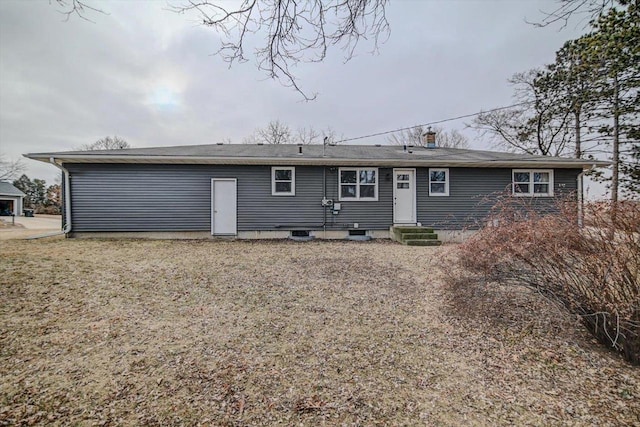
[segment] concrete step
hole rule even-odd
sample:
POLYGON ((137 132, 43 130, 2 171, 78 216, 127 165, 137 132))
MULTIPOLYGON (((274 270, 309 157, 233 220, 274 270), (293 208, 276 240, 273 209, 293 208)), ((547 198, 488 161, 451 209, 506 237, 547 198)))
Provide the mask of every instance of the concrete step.
POLYGON ((406 226, 393 226, 393 230, 396 231, 403 233, 413 233, 411 232, 420 233, 433 233, 434 229, 430 227, 407 226, 406 226))
POLYGON ((413 233, 402 233, 401 235, 401 239, 402 241, 409 240, 422 240, 427 239, 429 240, 438 239, 438 235, 436 233, 430 232, 417 233, 411 232, 413 233))
POLYGON ((409 246, 440 246, 442 243, 442 241, 436 240, 405 240, 403 243, 409 246))
POLYGON ((393 240, 400 242, 404 241, 403 234, 430 234, 434 232, 434 229, 430 227, 406 226, 398 225, 400 226, 393 226, 391 229, 391 235, 393 240))

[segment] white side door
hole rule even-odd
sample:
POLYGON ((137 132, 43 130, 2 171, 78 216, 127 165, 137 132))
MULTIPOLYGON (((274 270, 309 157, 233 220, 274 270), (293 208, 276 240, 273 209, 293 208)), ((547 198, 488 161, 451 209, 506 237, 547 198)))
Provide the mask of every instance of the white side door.
POLYGON ((393 189, 394 205, 394 224, 416 224, 416 198, 415 177, 416 173, 415 169, 394 169, 393 189))
POLYGON ((211 193, 212 207, 212 222, 211 229, 212 235, 237 235, 237 180, 234 178, 214 178, 212 181, 211 193))

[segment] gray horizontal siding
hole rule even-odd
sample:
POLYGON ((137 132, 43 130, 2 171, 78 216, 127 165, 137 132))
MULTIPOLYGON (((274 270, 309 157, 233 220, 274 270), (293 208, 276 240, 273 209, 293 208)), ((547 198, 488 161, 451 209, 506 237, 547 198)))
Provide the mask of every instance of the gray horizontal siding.
MULTIPOLYGON (((271 196, 271 166, 171 165, 117 164, 68 164, 71 175, 73 229, 78 232, 87 231, 210 231, 211 211, 211 178, 236 178, 238 187, 238 231, 320 228, 326 215, 320 202, 323 196, 323 167, 296 167, 296 196, 271 196)), ((484 169, 450 168, 450 197, 428 197, 428 168, 417 168, 417 205, 419 222, 441 228, 458 228, 481 223, 490 208, 492 198, 508 189, 511 181, 511 169, 484 169)), ((387 229, 393 222, 393 176, 391 168, 379 168, 378 173, 378 201, 342 201, 339 215, 326 211, 327 229, 349 229, 356 222, 362 229, 387 229)), ((576 189, 576 180, 579 170, 555 170, 555 194, 576 189)), ((326 167, 326 196, 338 202, 338 168, 326 167)), ((551 203, 554 199, 539 198, 534 201, 540 204, 551 203)))
POLYGON ((153 165, 115 164, 70 164, 72 196, 72 218, 74 231, 209 231, 211 218, 211 178, 236 178, 238 193, 238 231, 269 230, 291 227, 319 226, 322 219, 322 167, 296 168, 296 196, 271 196, 271 166, 153 165))
POLYGON ((339 201, 338 176, 339 167, 327 168, 327 197, 341 204, 341 209, 339 215, 328 214, 328 228, 339 229, 353 227, 353 223, 358 223, 360 229, 387 229, 393 224, 393 195, 392 168, 378 168, 378 201, 339 201))
MULTIPOLYGON (((512 169, 453 168, 449 168, 449 196, 429 196, 428 168, 420 168, 417 172, 418 181, 417 190, 417 199, 418 221, 425 225, 443 229, 476 228, 483 224, 492 207, 499 198, 509 194, 511 190, 512 174, 512 169)), ((542 210, 551 210, 559 197, 577 191, 577 177, 581 170, 557 169, 554 173, 554 197, 519 198, 515 201, 531 204, 542 210)))

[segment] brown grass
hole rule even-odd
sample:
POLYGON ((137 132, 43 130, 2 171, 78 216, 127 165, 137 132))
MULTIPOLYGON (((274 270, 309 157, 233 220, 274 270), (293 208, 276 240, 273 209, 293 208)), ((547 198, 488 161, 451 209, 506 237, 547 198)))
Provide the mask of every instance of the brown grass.
POLYGON ((5 241, 0 246, 0 424, 295 425, 640 425, 640 373, 611 353, 594 347, 574 319, 564 317, 560 326, 542 321, 546 312, 558 310, 533 293, 522 293, 514 300, 508 288, 494 290, 514 302, 497 318, 472 285, 466 298, 477 299, 476 312, 458 312, 443 281, 443 269, 450 268, 454 247, 414 248, 391 243, 315 242, 105 241, 59 240, 5 241))

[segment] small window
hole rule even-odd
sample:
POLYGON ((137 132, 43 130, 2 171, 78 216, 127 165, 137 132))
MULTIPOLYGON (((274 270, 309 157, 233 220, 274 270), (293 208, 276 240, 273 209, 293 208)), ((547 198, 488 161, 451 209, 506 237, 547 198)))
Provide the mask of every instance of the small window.
POLYGON ((378 197, 378 179, 377 174, 378 170, 374 168, 339 168, 339 192, 340 200, 370 200, 375 201, 378 197))
POLYGON ((399 173, 397 174, 396 175, 396 188, 399 189, 410 189, 410 174, 399 173))
POLYGON ((276 195, 291 196, 295 195, 295 167, 272 167, 272 195, 276 195))
POLYGON ((549 197, 553 195, 553 170, 513 170, 512 189, 514 195, 519 196, 549 197))
POLYGON ((449 196, 449 169, 439 169, 429 168, 429 196, 449 196))

